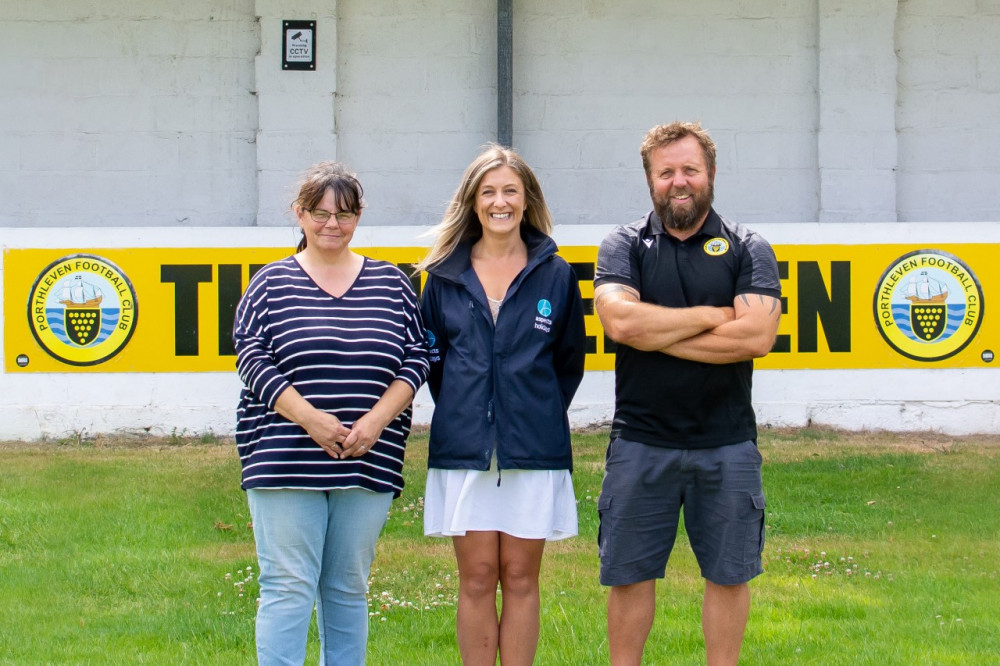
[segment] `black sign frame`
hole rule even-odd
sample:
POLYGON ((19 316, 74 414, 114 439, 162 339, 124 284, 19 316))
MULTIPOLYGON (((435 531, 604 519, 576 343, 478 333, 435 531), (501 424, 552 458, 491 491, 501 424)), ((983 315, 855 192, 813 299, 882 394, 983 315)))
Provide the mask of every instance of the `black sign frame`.
POLYGON ((282 25, 282 70, 295 70, 316 71, 316 44, 317 26, 315 20, 283 20, 282 25), (289 59, 291 48, 308 49, 308 59, 289 59), (302 40, 306 35, 310 35, 308 39, 302 40))

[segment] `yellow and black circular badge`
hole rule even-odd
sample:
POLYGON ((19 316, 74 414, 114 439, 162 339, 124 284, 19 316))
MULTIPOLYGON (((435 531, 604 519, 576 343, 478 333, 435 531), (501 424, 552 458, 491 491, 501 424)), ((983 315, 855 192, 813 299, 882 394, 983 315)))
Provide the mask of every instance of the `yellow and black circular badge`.
POLYGON ((719 256, 728 252, 729 248, 729 244, 726 239, 719 237, 715 237, 705 242, 703 246, 705 253, 714 256, 719 256))
POLYGON ((975 336, 981 324, 984 310, 983 291, 975 274, 961 259, 940 250, 927 249, 911 252, 895 260, 880 277, 874 296, 874 315, 880 334, 895 351, 910 359, 930 362, 949 358, 965 348, 975 336))
POLYGON ((138 308, 136 293, 129 279, 120 268, 108 260, 94 255, 76 254, 54 261, 40 273, 31 288, 28 303, 28 318, 33 336, 41 347, 54 358, 70 365, 85 366, 100 364, 113 357, 125 347, 135 330, 138 308))

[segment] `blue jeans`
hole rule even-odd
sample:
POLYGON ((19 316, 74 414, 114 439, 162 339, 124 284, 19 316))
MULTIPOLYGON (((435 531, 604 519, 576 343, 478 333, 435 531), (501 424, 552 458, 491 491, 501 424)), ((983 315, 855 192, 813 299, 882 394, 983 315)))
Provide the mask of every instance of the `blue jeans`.
POLYGON ((377 493, 362 489, 352 488, 327 491, 278 489, 249 489, 247 494, 253 525, 259 568, 260 603, 256 619, 256 641, 258 661, 261 666, 304 664, 308 629, 315 604, 321 647, 320 666, 351 666, 364 665, 368 630, 367 582, 375 552, 376 541, 386 521, 393 493, 377 493))

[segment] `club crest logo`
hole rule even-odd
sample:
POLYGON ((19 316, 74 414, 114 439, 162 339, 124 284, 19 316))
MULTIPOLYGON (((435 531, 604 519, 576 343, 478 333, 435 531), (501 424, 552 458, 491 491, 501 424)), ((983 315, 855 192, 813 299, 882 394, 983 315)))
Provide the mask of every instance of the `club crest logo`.
POLYGON ((33 336, 38 343, 49 355, 69 365, 86 366, 103 363, 121 351, 132 337, 137 321, 137 297, 130 280, 114 263, 94 255, 78 254, 62 258, 50 264, 38 275, 30 291, 27 314, 33 336))
POLYGON ((706 241, 703 247, 706 254, 713 256, 718 256, 726 254, 730 248, 728 241, 720 237, 716 237, 706 241))
POLYGON ((888 267, 879 280, 874 297, 874 315, 880 334, 895 351, 908 358, 920 361, 936 361, 951 357, 966 347, 978 332, 984 312, 983 292, 976 275, 961 259, 943 251, 927 249, 914 251, 899 258, 888 267))

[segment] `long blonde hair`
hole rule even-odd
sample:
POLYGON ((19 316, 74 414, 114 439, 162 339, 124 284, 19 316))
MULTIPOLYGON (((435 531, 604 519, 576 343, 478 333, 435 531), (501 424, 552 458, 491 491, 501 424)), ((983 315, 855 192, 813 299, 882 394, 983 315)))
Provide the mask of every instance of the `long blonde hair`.
POLYGON ((443 219, 428 232, 436 238, 425 258, 414 266, 416 272, 426 270, 438 264, 449 256, 462 241, 482 236, 482 227, 475 209, 476 196, 481 182, 487 173, 499 167, 509 167, 521 178, 525 191, 525 208, 522 224, 526 224, 550 236, 553 225, 551 214, 545 202, 540 184, 529 166, 514 150, 490 142, 465 170, 460 184, 449 203, 443 219))

